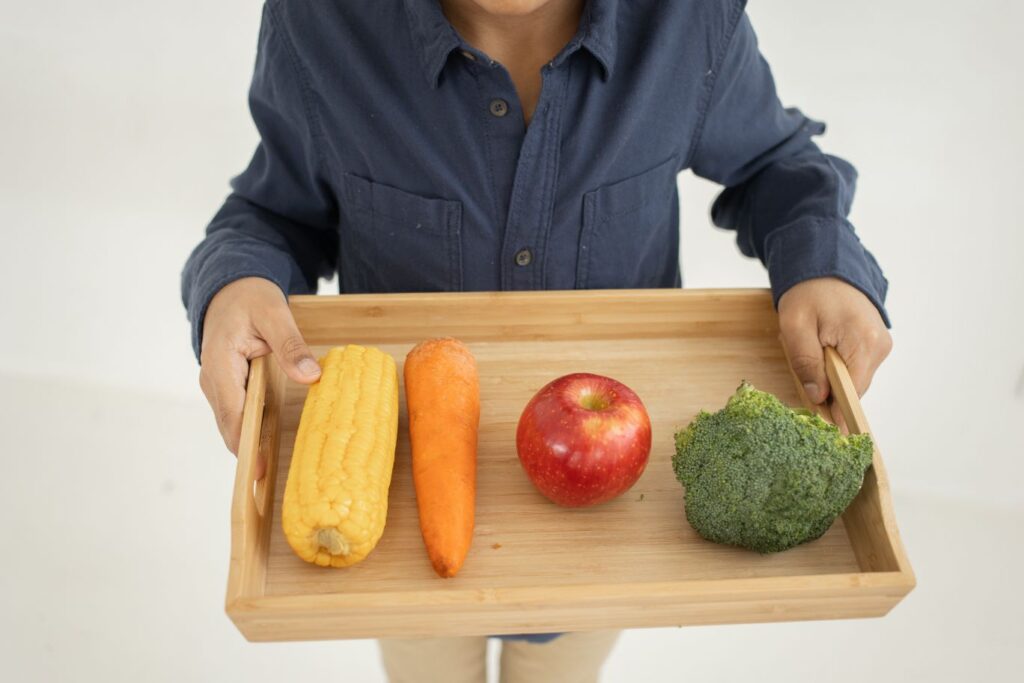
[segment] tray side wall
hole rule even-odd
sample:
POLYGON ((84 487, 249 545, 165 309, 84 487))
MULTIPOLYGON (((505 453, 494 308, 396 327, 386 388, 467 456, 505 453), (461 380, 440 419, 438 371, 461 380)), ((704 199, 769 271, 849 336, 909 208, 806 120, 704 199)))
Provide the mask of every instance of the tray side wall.
POLYGON ((667 590, 659 586, 639 586, 634 590, 614 595, 602 595, 599 587, 577 587, 566 596, 546 602, 535 597, 516 598, 484 593, 468 603, 451 596, 452 604, 423 597, 409 597, 416 610, 400 602, 383 600, 366 609, 340 609, 298 597, 265 599, 251 603, 234 615, 237 626, 249 641, 270 641, 363 638, 370 632, 376 637, 430 637, 583 631, 611 628, 638 628, 880 617, 888 613, 907 592, 898 574, 882 574, 880 582, 864 581, 860 575, 835 575, 808 582, 797 579, 777 579, 763 582, 763 588, 756 590, 739 589, 725 594, 710 588, 706 594, 683 586, 667 590))
MULTIPOLYGON (((860 492, 843 516, 851 543, 863 571, 868 572, 894 571, 901 573, 909 589, 915 585, 915 578, 901 541, 895 519, 887 473, 875 439, 872 466, 867 472, 860 492)), ((859 399, 858 393, 846 366, 835 349, 825 348, 826 372, 836 401, 851 434, 870 434, 871 430, 859 399)))
POLYGON ((273 516, 274 484, 279 443, 279 402, 283 392, 284 376, 272 358, 265 357, 252 360, 247 381, 237 465, 231 512, 231 551, 226 602, 226 609, 230 614, 237 601, 258 598, 264 595, 270 534, 270 526, 273 516), (258 481, 254 481, 258 459, 263 459, 266 464, 266 475, 258 481))
POLYGON ((335 298, 323 296, 292 296, 288 301, 308 344, 332 344, 341 338, 354 343, 381 344, 421 339, 427 329, 431 336, 454 336, 464 341, 509 340, 761 336, 779 333, 770 293, 763 289, 737 290, 599 290, 542 292, 542 298, 535 292, 427 293, 386 295, 386 307, 380 295, 344 295, 344 309, 339 309, 335 298), (451 315, 457 301, 458 316, 451 315))

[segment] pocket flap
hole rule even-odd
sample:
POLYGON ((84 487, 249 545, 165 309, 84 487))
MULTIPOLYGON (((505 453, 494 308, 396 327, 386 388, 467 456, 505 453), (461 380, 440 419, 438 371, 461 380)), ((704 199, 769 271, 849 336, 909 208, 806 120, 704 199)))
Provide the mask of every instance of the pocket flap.
POLYGON ((369 211, 376 215, 389 219, 409 228, 439 235, 457 234, 459 230, 461 203, 457 201, 422 196, 348 173, 344 177, 344 198, 352 206, 369 211))
POLYGON ((603 186, 585 194, 585 202, 593 203, 593 212, 603 220, 608 220, 629 212, 644 204, 654 201, 664 201, 666 194, 666 184, 675 184, 676 178, 675 158, 673 157, 648 170, 631 177, 603 186))

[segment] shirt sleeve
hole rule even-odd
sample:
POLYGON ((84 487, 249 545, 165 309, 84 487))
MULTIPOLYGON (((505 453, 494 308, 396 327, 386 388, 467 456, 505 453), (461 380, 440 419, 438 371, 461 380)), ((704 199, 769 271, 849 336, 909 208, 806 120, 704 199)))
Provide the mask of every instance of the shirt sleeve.
POLYGON ((337 203, 327 181, 319 140, 298 61, 288 35, 276 19, 273 7, 269 2, 264 8, 254 74, 249 93, 249 107, 261 140, 246 170, 231 181, 232 192, 206 228, 206 235, 187 260, 181 277, 181 295, 191 324, 193 351, 200 358, 203 321, 209 302, 220 289, 234 280, 255 275, 276 283, 285 294, 316 292, 318 277, 330 277, 338 266, 337 203))
POLYGON ((809 119, 796 109, 782 108, 770 69, 758 48, 755 34, 746 13, 742 11, 714 72, 703 123, 693 148, 690 165, 696 174, 726 186, 712 206, 712 220, 717 226, 736 231, 738 246, 743 254, 760 259, 767 268, 775 302, 792 286, 807 279, 830 276, 842 279, 862 291, 878 309, 887 326, 889 322, 884 303, 888 283, 872 254, 862 246, 848 217, 855 189, 856 170, 845 160, 823 153, 811 138, 824 132, 825 124, 809 119))

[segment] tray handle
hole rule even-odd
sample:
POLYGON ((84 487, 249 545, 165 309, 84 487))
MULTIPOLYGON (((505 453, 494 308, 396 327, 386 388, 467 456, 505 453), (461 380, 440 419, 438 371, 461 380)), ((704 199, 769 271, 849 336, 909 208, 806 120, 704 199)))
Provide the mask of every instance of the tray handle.
POLYGON ((834 347, 824 347, 825 372, 831 386, 829 402, 815 405, 811 403, 798 377, 793 370, 787 347, 782 344, 785 355, 800 398, 806 408, 829 420, 829 403, 834 402, 839 408, 848 430, 852 434, 870 433, 870 428, 856 389, 844 360, 834 347))
MULTIPOLYGON (((865 474, 865 480, 861 492, 844 514, 846 528, 862 571, 898 571, 902 573, 908 590, 914 586, 915 579, 900 538, 893 511, 888 477, 876 443, 873 456, 873 465, 865 474)), ((850 434, 870 434, 871 430, 857 391, 845 362, 834 347, 824 347, 825 370, 831 386, 831 400, 838 406, 850 434)), ((798 391, 805 404, 827 417, 828 408, 824 405, 811 405, 798 378, 793 374, 798 391)))
POLYGON ((834 402, 838 405, 847 427, 851 434, 867 434, 871 431, 860 401, 859 396, 847 367, 844 361, 836 349, 832 347, 824 347, 824 354, 826 375, 832 388, 831 395, 834 402))
POLYGON ((231 509, 231 548, 226 605, 229 614, 247 599, 260 594, 264 575, 264 565, 258 560, 265 549, 266 534, 262 533, 270 517, 274 463, 269 458, 273 457, 277 415, 268 358, 260 357, 251 361, 248 374, 231 509), (257 463, 261 457, 266 464, 265 475, 259 482, 255 481, 257 463))
POLYGON ((232 520, 245 526, 255 522, 255 518, 262 518, 269 503, 268 499, 271 488, 267 485, 271 472, 270 461, 273 431, 267 408, 272 403, 267 358, 259 357, 251 361, 247 381, 234 487, 232 520), (265 466, 265 475, 256 480, 257 467, 261 459, 265 466))

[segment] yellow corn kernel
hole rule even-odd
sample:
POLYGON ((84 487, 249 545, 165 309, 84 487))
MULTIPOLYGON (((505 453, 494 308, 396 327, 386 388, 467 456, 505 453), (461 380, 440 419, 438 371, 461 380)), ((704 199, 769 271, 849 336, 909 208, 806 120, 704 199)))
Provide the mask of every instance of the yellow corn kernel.
POLYGON ((320 362, 322 372, 320 380, 310 387, 300 419, 285 489, 282 512, 282 525, 287 542, 302 560, 324 566, 344 567, 362 561, 374 548, 382 535, 386 520, 389 489, 395 456, 398 416, 398 382, 396 366, 392 357, 375 348, 350 345, 331 349, 320 362))

